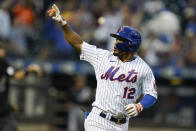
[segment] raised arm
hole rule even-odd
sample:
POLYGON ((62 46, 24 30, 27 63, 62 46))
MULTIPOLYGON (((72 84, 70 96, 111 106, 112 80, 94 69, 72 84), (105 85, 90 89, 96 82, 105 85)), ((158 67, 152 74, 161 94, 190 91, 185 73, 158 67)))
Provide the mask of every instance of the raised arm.
POLYGON ((58 22, 61 26, 63 30, 65 39, 66 39, 71 46, 77 51, 80 53, 81 53, 81 49, 83 41, 79 35, 71 29, 71 28, 66 21, 67 20, 64 20, 60 13, 59 9, 58 8, 54 3, 52 6, 52 9, 48 10, 49 16, 52 16, 55 12, 55 16, 52 17, 52 19, 58 22))

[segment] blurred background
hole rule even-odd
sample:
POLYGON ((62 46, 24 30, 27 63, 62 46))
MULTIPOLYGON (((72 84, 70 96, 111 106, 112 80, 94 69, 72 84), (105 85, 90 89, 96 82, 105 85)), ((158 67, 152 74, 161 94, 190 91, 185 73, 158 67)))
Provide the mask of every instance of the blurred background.
MULTIPOLYGON (((67 43, 63 36, 61 28, 47 15, 47 11, 54 2, 59 7, 63 15, 75 31, 87 42, 101 48, 112 50, 114 41, 108 34, 116 32, 119 26, 124 25, 128 25, 138 29, 142 36, 142 44, 138 54, 151 66, 157 81, 159 96, 157 103, 151 108, 142 112, 139 117, 130 120, 130 130, 134 131, 165 131, 163 130, 171 131, 176 130, 187 131, 196 129, 196 29, 196 0, 92 0, 0 0, 0 59, 4 59, 12 67, 16 70, 26 69, 31 64, 35 64, 39 65, 42 71, 42 75, 38 76, 34 73, 28 73, 22 80, 17 80, 12 77, 5 77, 10 80, 5 83, 5 78, 0 70, 0 103, 5 103, 0 105, 0 131, 15 131, 16 127, 20 131, 83 131, 84 111, 90 111, 94 98, 96 86, 96 80, 92 66, 85 62, 79 60, 79 55, 67 43), (5 104, 10 104, 9 108, 4 109, 5 104), (5 128, 6 125, 12 128, 5 128), (5 87, 10 89, 5 91, 5 87), (9 86, 5 85, 9 82, 9 86)), ((7 72, 12 72, 8 69, 7 72)))

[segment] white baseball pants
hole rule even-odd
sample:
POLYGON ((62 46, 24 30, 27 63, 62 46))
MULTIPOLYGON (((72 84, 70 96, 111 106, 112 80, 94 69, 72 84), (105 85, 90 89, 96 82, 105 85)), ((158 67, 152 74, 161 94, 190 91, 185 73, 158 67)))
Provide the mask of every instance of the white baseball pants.
POLYGON ((92 110, 86 119, 85 120, 84 127, 85 125, 85 131, 127 131, 128 129, 128 125, 129 121, 127 119, 127 122, 123 124, 116 124, 116 123, 111 121, 106 118, 102 118, 100 115, 100 114, 102 111, 102 110, 95 107, 94 106, 92 110))

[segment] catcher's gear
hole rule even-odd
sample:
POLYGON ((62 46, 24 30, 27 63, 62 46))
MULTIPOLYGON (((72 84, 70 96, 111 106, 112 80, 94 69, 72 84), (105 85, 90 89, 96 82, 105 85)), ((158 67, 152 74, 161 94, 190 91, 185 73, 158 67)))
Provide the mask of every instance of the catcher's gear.
POLYGON ((122 41, 122 42, 117 43, 116 46, 119 51, 126 52, 136 52, 138 50, 141 43, 141 36, 139 32, 135 29, 131 27, 127 26, 121 26, 118 30, 116 34, 109 34, 113 37, 118 39, 122 41))
POLYGON ((138 115, 139 115, 139 114, 143 109, 142 105, 140 104, 142 103, 137 103, 139 104, 129 104, 125 106, 125 111, 126 109, 127 113, 130 117, 134 117, 138 115))
POLYGON ((67 23, 60 14, 60 12, 58 8, 54 3, 52 6, 52 9, 48 10, 49 16, 52 16, 55 12, 55 16, 52 17, 52 19, 53 19, 59 23, 59 24, 63 26, 67 24, 67 23))

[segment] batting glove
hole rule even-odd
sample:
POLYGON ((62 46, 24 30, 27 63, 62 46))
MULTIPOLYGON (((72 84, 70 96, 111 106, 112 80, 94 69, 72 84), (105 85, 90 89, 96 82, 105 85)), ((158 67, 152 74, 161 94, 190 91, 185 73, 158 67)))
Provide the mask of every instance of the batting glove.
POLYGON ((129 104, 125 106, 125 109, 127 113, 130 117, 134 117, 138 115, 139 115, 139 114, 143 109, 142 105, 140 104, 142 103, 139 103, 135 104, 129 104))
POLYGON ((58 8, 54 3, 52 6, 52 9, 48 10, 49 16, 52 16, 55 12, 55 16, 52 17, 52 19, 56 21, 62 26, 66 25, 67 23, 60 14, 60 12, 58 8))

